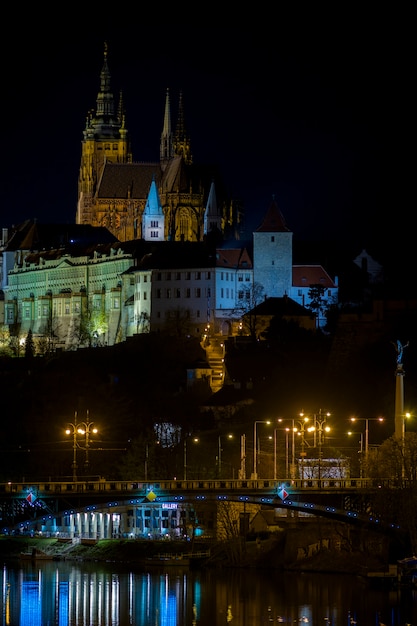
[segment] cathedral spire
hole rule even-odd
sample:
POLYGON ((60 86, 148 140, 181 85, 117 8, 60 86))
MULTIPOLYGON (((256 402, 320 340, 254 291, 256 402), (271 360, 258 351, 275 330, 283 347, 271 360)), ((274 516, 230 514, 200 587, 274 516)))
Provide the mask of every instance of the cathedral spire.
POLYGON ((204 214, 204 235, 206 235, 210 232, 216 230, 221 231, 222 223, 221 224, 222 219, 219 213, 217 203, 214 180, 212 181, 207 202, 204 214))
POLYGON ((174 156, 173 145, 173 141, 171 125, 170 97, 169 89, 167 89, 166 92, 165 106, 164 119, 163 130, 161 135, 160 148, 160 159, 162 164, 166 164, 166 162, 174 156))
POLYGON ((191 148, 189 139, 186 134, 185 128, 184 117, 184 112, 182 92, 180 92, 179 100, 178 115, 177 124, 174 137, 174 150, 175 154, 183 156, 185 164, 192 164, 192 159, 191 148))
POLYGON ((111 77, 107 62, 108 50, 107 42, 104 43, 104 59, 102 69, 100 75, 100 90, 97 97, 96 104, 97 105, 96 114, 98 118, 106 118, 114 116, 114 101, 113 94, 111 91, 111 77))

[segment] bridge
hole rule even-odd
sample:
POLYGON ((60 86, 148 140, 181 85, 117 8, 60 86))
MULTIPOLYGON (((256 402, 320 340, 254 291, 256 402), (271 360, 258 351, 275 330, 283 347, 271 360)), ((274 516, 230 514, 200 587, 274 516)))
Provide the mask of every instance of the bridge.
POLYGON ((391 480, 377 481, 362 478, 324 479, 284 479, 278 480, 259 479, 255 480, 226 480, 214 479, 192 480, 159 480, 142 482, 97 480, 87 481, 10 482, 0 484, 0 533, 31 532, 40 528, 44 531, 71 535, 82 535, 104 537, 119 535, 133 529, 143 535, 148 528, 154 528, 157 518, 160 531, 164 527, 170 530, 181 527, 181 509, 201 509, 203 504, 238 503, 244 510, 251 505, 305 513, 387 532, 397 532, 401 530, 395 521, 383 520, 372 510, 372 495, 382 489, 397 490, 402 486, 391 480))

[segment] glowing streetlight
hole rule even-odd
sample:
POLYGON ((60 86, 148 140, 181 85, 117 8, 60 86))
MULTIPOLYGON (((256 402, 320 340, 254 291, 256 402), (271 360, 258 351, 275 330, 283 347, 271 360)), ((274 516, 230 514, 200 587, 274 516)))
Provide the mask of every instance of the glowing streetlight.
MULTIPOLYGON (((383 422, 385 418, 381 417, 369 418, 365 418, 351 417, 350 420, 352 422, 361 421, 365 421, 365 472, 367 472, 368 461, 369 447, 369 421, 376 421, 383 422)), ((404 424, 404 419, 403 422, 404 424)))
MULTIPOLYGON (((222 450, 223 452, 221 437, 219 434, 218 439, 218 459, 217 457, 218 465, 218 478, 221 478, 222 464, 222 450)), ((229 434, 225 437, 228 439, 233 439, 233 434, 229 434)))
POLYGON ((85 469, 88 469, 89 463, 90 434, 95 434, 98 432, 97 428, 93 428, 94 422, 89 422, 89 415, 87 410, 87 420, 84 422, 77 422, 77 412, 75 412, 74 423, 69 423, 65 433, 73 436, 73 460, 72 464, 73 476, 73 481, 77 481, 77 449, 85 450, 86 454, 85 465, 85 469), (77 442, 77 435, 85 438, 85 445, 83 446, 77 442))
MULTIPOLYGON (((191 437, 187 435, 184 439, 184 481, 188 480, 187 479, 187 439, 191 437)), ((199 439, 195 436, 192 440, 193 442, 198 443, 199 439)))
POLYGON ((357 435, 361 436, 360 437, 360 478, 362 478, 363 470, 362 472, 363 450, 363 434, 362 432, 358 432, 348 431, 348 436, 357 435))
POLYGON ((253 458, 253 479, 257 481, 257 433, 256 435, 257 428, 257 424, 268 424, 272 423, 268 420, 261 420, 259 421, 255 421, 254 424, 254 437, 253 458))

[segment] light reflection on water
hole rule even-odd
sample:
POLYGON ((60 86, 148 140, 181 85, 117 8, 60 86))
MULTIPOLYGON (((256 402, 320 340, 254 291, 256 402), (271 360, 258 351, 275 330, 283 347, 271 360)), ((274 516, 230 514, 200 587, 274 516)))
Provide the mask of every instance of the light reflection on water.
POLYGON ((122 566, 107 563, 41 562, 34 563, 14 561, 4 565, 1 572, 1 626, 258 626, 276 624, 309 624, 313 626, 377 626, 381 623, 391 626, 417 625, 417 591, 409 589, 393 590, 372 590, 365 581, 353 576, 287 573, 252 569, 192 570, 168 567, 165 571, 153 568, 148 572, 138 566, 122 566))

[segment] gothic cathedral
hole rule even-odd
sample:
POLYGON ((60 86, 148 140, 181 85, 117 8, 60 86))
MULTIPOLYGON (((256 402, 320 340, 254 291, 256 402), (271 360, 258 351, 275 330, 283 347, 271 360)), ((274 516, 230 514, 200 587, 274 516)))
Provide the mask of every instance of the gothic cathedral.
POLYGON ((127 128, 122 93, 117 106, 111 88, 111 78, 108 65, 108 50, 105 44, 103 65, 100 76, 100 89, 97 96, 95 113, 89 113, 83 133, 81 160, 79 176, 76 223, 105 227, 120 241, 139 239, 158 241, 203 241, 211 232, 222 239, 239 239, 243 220, 240 204, 228 197, 219 172, 211 166, 194 165, 192 156, 190 142, 185 130, 182 93, 179 98, 178 120, 174 133, 171 127, 171 114, 170 91, 166 90, 165 109, 160 144, 160 161, 155 163, 134 162, 127 128))

